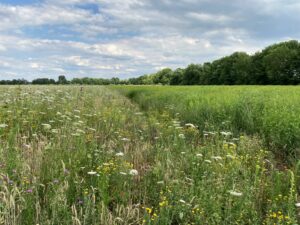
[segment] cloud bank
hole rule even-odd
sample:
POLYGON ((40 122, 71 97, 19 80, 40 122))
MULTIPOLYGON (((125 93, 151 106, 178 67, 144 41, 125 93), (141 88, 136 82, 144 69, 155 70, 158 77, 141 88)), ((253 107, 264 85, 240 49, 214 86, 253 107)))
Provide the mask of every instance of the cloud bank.
POLYGON ((220 0, 151 0, 69 0, 65 1, 57 0, 6 0, 0 2, 0 79, 24 78, 29 80, 39 77, 55 78, 60 74, 64 74, 69 78, 86 76, 107 78, 115 76, 126 78, 154 72, 162 68, 169 67, 173 69, 186 66, 190 63, 203 63, 231 53, 235 51, 245 51, 249 53, 253 53, 274 42, 292 39, 299 39, 300 32, 296 25, 300 23, 300 3, 296 0, 234 0, 230 1, 220 0))

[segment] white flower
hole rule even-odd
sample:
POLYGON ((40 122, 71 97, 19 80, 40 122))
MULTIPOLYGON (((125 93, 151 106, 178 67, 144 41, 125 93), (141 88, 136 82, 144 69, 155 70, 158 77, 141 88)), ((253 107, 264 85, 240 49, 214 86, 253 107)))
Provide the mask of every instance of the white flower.
POLYGON ((9 125, 6 124, 0 124, 0 128, 5 128, 9 125))
POLYGON ((52 129, 51 132, 57 134, 59 133, 58 129, 52 129))
POLYGON ((81 130, 82 129, 78 129, 77 128, 76 133, 80 133, 85 134, 85 131, 81 130))
POLYGON ((51 129, 51 125, 49 124, 42 124, 43 128, 46 130, 50 130, 51 129))
POLYGON ((24 148, 29 150, 31 147, 31 145, 27 144, 22 145, 24 146, 24 148))
POLYGON ((234 159, 235 157, 229 154, 228 154, 225 156, 229 159, 234 159))
POLYGON ((188 123, 184 125, 186 126, 184 127, 194 129, 197 127, 191 123, 188 123))
POLYGON ((181 199, 178 201, 184 204, 187 203, 182 199, 181 199))
POLYGON ((212 162, 209 160, 205 160, 203 161, 210 164, 212 162))
POLYGON ((244 194, 243 193, 234 191, 229 191, 229 194, 233 196, 240 197, 244 194))
POLYGON ((219 133, 221 133, 221 134, 227 137, 228 136, 232 135, 232 133, 230 132, 225 132, 223 131, 219 133))
POLYGON ((186 152, 181 152, 181 154, 186 154, 186 152))
POLYGON ((137 176, 138 175, 138 171, 134 169, 131 169, 129 172, 129 174, 133 176, 137 176))
POLYGON ((180 136, 178 137, 184 139, 185 137, 185 135, 181 133, 182 134, 177 135, 180 136))
POLYGON ((96 175, 98 173, 94 171, 90 171, 86 174, 91 175, 96 175))
POLYGON ((197 157, 202 157, 204 156, 200 153, 196 154, 197 157))
POLYGON ((126 138, 122 138, 121 140, 125 142, 127 142, 131 140, 127 138, 126 138))
POLYGON ((116 153, 116 156, 122 156, 120 157, 124 156, 124 153, 123 152, 118 152, 120 153, 116 153))
POLYGON ((222 160, 222 157, 220 156, 212 156, 211 158, 217 161, 220 160, 222 160))
POLYGON ((298 203, 295 204, 296 207, 300 207, 300 202, 298 203))

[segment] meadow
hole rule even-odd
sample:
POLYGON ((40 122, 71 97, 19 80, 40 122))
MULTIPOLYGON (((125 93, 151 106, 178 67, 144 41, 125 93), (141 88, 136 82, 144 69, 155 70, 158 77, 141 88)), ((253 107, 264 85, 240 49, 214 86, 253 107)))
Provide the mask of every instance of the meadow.
POLYGON ((292 160, 299 156, 300 144, 300 88, 296 86, 178 86, 174 87, 170 86, 118 86, 117 89, 140 105, 144 109, 154 108, 160 110, 167 110, 173 115, 178 114, 183 121, 191 122, 199 126, 201 131, 216 131, 229 130, 237 134, 258 135, 267 147, 286 160, 292 160))
POLYGON ((120 86, 109 88, 101 86, 2 86, 0 90, 0 225, 59 224, 90 225, 95 224, 111 225, 142 224, 152 225, 203 224, 297 224, 300 204, 298 197, 299 177, 299 164, 295 159, 299 138, 299 88, 295 87, 139 87, 120 86), (281 155, 294 160, 289 163, 281 159, 281 155))

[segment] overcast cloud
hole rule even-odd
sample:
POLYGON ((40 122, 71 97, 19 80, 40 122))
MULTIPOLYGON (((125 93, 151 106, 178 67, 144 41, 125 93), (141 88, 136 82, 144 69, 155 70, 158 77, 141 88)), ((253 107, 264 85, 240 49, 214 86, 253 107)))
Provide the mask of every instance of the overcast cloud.
POLYGON ((0 0, 0 79, 25 78, 29 80, 39 77, 56 78, 59 74, 64 74, 69 78, 86 76, 107 78, 115 76, 126 78, 154 72, 162 68, 169 67, 173 69, 186 66, 191 63, 202 63, 239 51, 253 53, 272 43, 292 39, 299 39, 300 31, 297 26, 300 22, 300 2, 296 0, 161 0, 13 0, 0 0))

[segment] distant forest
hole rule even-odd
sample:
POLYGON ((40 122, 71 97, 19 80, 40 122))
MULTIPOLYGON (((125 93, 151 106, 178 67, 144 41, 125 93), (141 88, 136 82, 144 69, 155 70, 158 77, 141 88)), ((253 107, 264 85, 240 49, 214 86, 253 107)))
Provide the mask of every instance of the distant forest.
POLYGON ((244 52, 236 52, 231 55, 219 59, 212 62, 207 62, 203 64, 191 64, 184 69, 179 68, 175 70, 166 68, 153 74, 147 74, 139 77, 122 80, 118 78, 105 79, 101 78, 75 78, 69 81, 64 75, 59 76, 57 82, 53 79, 43 78, 36 79, 29 83, 26 79, 10 80, 1 80, 0 84, 4 85, 7 84, 13 85, 28 84, 74 84, 97 85, 122 84, 141 85, 161 84, 164 85, 296 85, 300 83, 300 43, 293 39, 292 41, 284 42, 272 45, 253 55, 249 55, 244 52))

